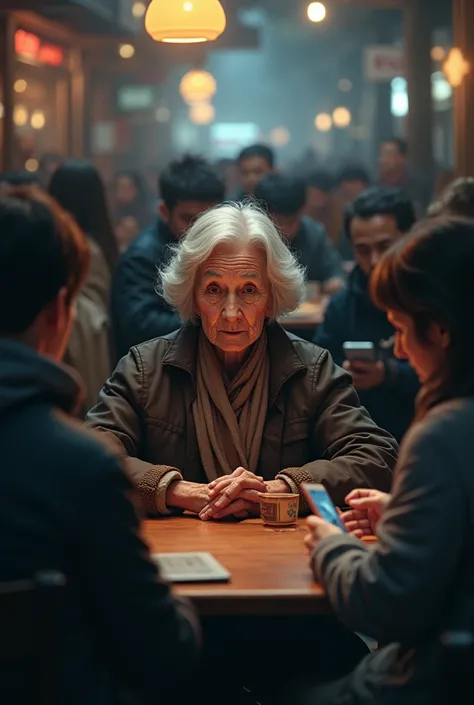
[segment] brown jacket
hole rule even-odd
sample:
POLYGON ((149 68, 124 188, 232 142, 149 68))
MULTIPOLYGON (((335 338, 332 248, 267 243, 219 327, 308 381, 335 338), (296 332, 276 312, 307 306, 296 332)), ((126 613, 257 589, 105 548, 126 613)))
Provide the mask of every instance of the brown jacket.
MULTIPOLYGON (((378 428, 360 404, 349 375, 334 364, 327 351, 287 333, 276 322, 267 326, 270 363, 270 396, 258 471, 268 481, 282 471, 298 486, 305 481, 324 483, 336 503, 342 504, 347 493, 355 487, 371 487, 386 491, 391 487, 391 472, 397 457, 397 444, 389 433, 378 428)), ((195 397, 195 372, 197 353, 198 328, 188 323, 177 332, 136 346, 121 361, 101 392, 98 405, 89 412, 86 422, 91 426, 114 435, 130 458, 127 464, 133 480, 154 494, 157 488, 152 481, 156 466, 176 467, 187 481, 208 482, 201 464, 191 405, 195 397)))

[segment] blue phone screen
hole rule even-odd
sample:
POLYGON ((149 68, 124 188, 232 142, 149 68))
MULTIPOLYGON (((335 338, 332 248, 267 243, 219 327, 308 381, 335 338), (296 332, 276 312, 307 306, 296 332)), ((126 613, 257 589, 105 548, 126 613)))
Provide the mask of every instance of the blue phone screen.
POLYGON ((321 517, 330 523, 336 526, 346 532, 346 529, 337 512, 330 498, 325 490, 321 490, 309 489, 309 494, 321 517))

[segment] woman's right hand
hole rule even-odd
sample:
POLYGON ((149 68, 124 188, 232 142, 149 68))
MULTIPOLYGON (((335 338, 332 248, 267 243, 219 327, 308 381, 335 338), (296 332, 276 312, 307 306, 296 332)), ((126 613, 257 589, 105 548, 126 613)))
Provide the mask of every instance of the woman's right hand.
POLYGON ((341 517, 349 533, 359 538, 364 536, 375 535, 378 523, 388 504, 392 495, 371 489, 355 489, 345 498, 347 503, 351 508, 351 510, 343 513, 341 517))
POLYGON ((194 483, 182 480, 178 480, 171 483, 167 490, 166 497, 166 503, 168 507, 178 508, 198 514, 200 513, 205 506, 209 503, 210 499, 209 489, 207 484, 194 483))

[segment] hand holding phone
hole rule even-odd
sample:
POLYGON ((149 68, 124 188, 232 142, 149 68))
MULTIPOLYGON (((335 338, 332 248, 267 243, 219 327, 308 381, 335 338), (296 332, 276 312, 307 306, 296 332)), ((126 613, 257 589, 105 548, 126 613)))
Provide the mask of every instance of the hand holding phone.
POLYGON ((302 483, 302 490, 313 513, 328 522, 347 533, 347 530, 326 490, 322 484, 310 483, 302 483))
POLYGON ((376 352, 374 344, 368 341, 347 341, 343 343, 343 348, 346 359, 350 362, 376 362, 376 352))

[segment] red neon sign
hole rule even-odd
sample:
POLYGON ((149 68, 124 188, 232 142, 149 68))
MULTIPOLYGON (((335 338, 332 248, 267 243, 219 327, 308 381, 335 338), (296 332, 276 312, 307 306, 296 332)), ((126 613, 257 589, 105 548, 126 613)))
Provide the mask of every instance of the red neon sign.
POLYGON ((22 30, 15 31, 15 52, 20 56, 31 59, 39 63, 55 66, 61 66, 64 61, 64 50, 59 46, 43 42, 40 38, 33 34, 22 30))

